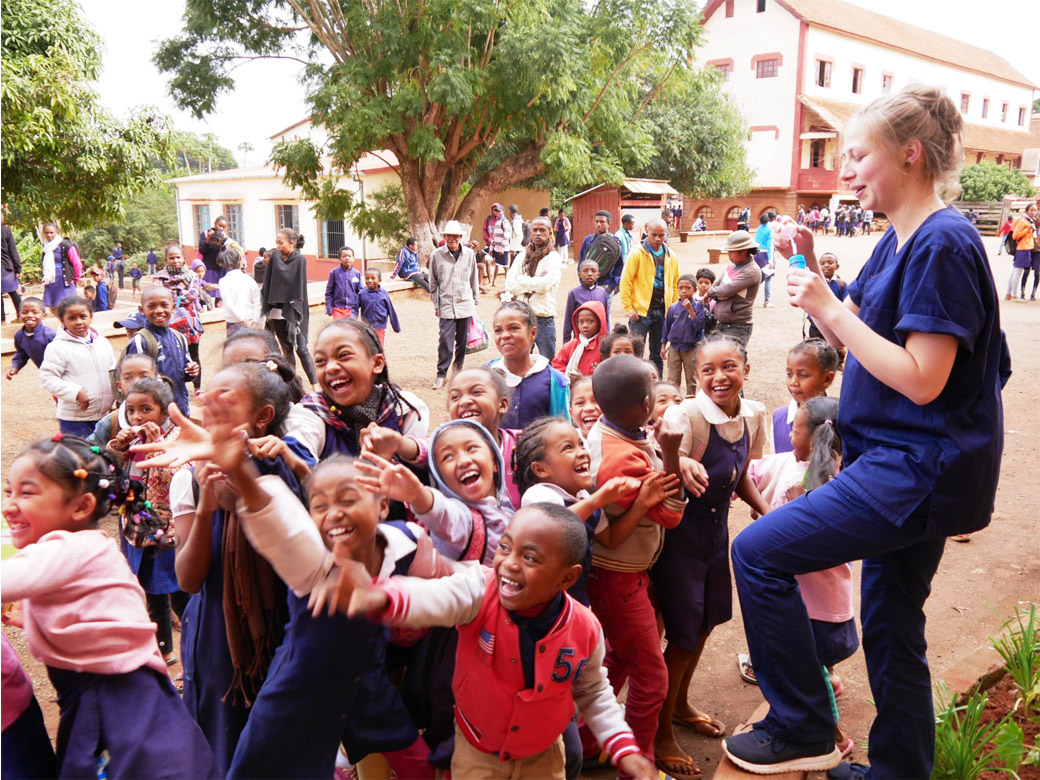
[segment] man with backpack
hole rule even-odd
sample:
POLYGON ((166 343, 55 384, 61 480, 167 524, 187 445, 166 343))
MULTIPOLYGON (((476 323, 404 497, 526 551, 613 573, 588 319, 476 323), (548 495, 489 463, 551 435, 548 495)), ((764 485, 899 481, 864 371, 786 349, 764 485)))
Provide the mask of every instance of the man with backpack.
POLYGON ((579 255, 577 265, 579 281, 580 281, 580 269, 583 262, 588 259, 596 261, 600 269, 598 284, 606 290, 608 299, 607 309, 608 317, 613 297, 618 288, 625 259, 621 240, 609 231, 611 220, 610 211, 600 210, 594 216, 594 232, 584 239, 579 255))
POLYGON ((624 264, 619 287, 623 309, 628 317, 631 333, 644 337, 644 343, 649 342, 650 358, 656 366, 660 377, 664 375, 661 354, 662 337, 666 311, 678 300, 678 284, 679 270, 677 260, 665 241, 666 225, 663 219, 653 219, 646 226, 647 239, 632 251, 624 264))

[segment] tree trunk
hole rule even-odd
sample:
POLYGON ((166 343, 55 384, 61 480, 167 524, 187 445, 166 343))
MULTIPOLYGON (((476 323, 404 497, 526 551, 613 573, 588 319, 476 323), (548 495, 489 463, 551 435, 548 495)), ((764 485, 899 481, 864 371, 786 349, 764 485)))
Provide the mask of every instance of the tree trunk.
POLYGON ((478 181, 464 198, 456 211, 455 216, 464 226, 472 223, 476 214, 476 209, 481 203, 510 186, 542 173, 544 169, 540 156, 542 147, 533 145, 524 151, 505 161, 491 170, 478 181))
POLYGON ((420 181, 419 162, 402 159, 400 166, 400 178, 408 213, 411 232, 418 242, 417 253, 422 261, 427 261, 440 237, 434 218, 434 211, 424 198, 420 181))

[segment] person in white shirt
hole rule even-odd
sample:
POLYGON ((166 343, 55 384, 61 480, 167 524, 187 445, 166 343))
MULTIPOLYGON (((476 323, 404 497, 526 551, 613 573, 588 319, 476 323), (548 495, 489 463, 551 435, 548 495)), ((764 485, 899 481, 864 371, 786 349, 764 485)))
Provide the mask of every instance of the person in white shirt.
POLYGON ((511 227, 511 233, 508 250, 509 254, 510 264, 524 248, 523 240, 524 236, 524 219, 519 213, 517 204, 511 204, 509 207, 509 219, 511 227))
POLYGON ((218 261, 228 272, 218 281, 219 292, 224 303, 223 307, 226 319, 226 335, 229 337, 242 327, 258 327, 261 315, 261 295, 260 290, 254 279, 244 272, 245 261, 241 252, 237 248, 229 247, 221 252, 218 261))

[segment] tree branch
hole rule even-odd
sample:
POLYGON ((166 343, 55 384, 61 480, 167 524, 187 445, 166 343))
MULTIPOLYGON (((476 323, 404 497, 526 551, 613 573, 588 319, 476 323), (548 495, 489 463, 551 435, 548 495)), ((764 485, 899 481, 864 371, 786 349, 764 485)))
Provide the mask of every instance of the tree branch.
POLYGON ((633 115, 627 124, 633 125, 643 111, 656 96, 665 83, 671 76, 675 69, 677 63, 673 62, 664 75, 647 96, 633 115))
POLYGON ((532 145, 523 151, 506 160, 486 173, 477 181, 456 210, 455 218, 466 224, 472 224, 472 220, 478 206, 496 193, 509 186, 542 173, 545 167, 541 160, 541 147, 532 145))
POLYGON ((646 50, 646 46, 641 46, 633 49, 625 60, 617 65, 604 84, 591 107, 583 118, 582 122, 587 123, 589 119, 601 102, 610 86, 623 68, 639 53, 646 50))

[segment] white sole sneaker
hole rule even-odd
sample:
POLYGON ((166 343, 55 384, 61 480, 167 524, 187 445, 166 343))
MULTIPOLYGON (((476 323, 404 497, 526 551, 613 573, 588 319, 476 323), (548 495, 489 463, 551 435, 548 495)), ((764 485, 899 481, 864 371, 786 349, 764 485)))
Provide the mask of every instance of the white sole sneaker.
POLYGON ((773 764, 753 764, 735 756, 728 751, 726 740, 723 740, 723 748, 726 755, 737 766, 753 774, 770 775, 799 771, 825 771, 839 765, 842 760, 842 753, 836 746, 829 754, 799 758, 773 764))

